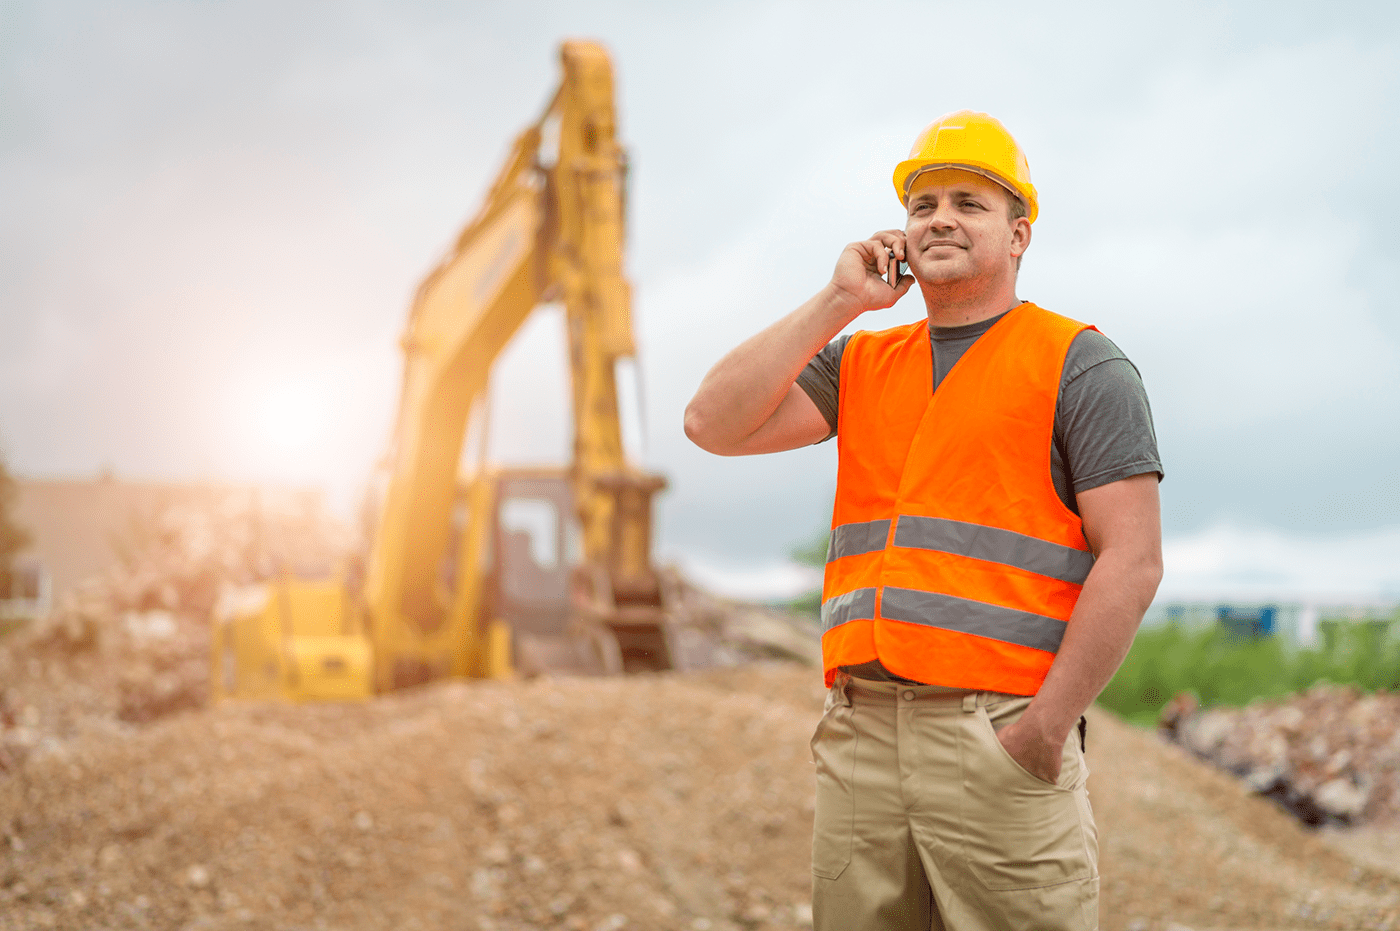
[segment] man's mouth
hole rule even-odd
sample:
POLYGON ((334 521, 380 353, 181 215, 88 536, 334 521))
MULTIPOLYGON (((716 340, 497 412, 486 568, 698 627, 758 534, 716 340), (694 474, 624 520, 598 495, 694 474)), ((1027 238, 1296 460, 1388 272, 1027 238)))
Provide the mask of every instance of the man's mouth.
POLYGON ((936 240, 929 243, 924 247, 926 250, 941 247, 952 247, 961 249, 966 247, 951 240, 936 240))

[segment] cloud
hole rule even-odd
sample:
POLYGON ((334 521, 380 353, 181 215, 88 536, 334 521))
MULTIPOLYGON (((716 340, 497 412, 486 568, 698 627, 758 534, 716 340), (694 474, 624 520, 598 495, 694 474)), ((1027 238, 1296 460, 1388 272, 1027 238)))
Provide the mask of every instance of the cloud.
POLYGON ((1362 533, 1335 535, 1283 533, 1273 530, 1222 524, 1196 534, 1169 539, 1164 546, 1165 575, 1156 601, 1225 599, 1339 602, 1400 599, 1400 525, 1384 527, 1362 533))
POLYGON ((1393 419, 1400 410, 1400 345, 1382 328, 1372 295, 1346 283, 1347 268, 1361 256, 1359 229, 1327 217, 1311 225, 1304 242, 1281 248, 1279 230, 1258 224, 1240 225, 1189 234, 1154 228, 1103 235, 1043 258, 1050 267, 1039 279, 1051 294, 1077 294, 1085 312, 1130 351, 1153 391, 1159 417, 1176 440, 1186 431, 1217 434, 1260 422, 1282 425, 1303 422, 1324 433, 1354 430, 1381 414, 1393 419))

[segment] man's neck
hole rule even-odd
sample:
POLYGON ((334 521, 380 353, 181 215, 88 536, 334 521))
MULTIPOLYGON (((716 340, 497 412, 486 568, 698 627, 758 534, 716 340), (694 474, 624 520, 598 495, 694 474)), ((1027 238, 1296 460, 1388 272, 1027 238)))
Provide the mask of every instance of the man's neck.
POLYGON ((978 283, 968 281, 920 283, 930 325, 937 327, 951 327, 972 324, 1000 315, 1020 303, 1015 292, 1015 278, 979 288, 978 283))

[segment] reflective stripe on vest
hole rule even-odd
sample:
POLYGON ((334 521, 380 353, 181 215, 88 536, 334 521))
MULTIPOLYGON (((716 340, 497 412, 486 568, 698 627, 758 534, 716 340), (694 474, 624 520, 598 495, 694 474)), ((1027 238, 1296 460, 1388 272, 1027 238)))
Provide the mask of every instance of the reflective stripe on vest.
POLYGON ((934 550, 1007 565, 1063 581, 1083 585, 1095 560, 1092 553, 1007 530, 948 519, 903 515, 898 518, 893 546, 934 550))
POLYGON ((827 562, 846 557, 884 550, 892 520, 882 519, 864 522, 847 524, 835 528, 830 534, 827 558, 827 562))
POLYGON ((873 620, 875 616, 875 602, 877 589, 873 588, 864 588, 851 591, 824 601, 821 607, 821 625, 823 633, 839 625, 850 621, 864 619, 873 620))
POLYGON ((1057 652, 1067 625, 1063 620, 943 594, 891 587, 886 587, 883 592, 881 615, 886 618, 966 633, 1053 653, 1057 652))

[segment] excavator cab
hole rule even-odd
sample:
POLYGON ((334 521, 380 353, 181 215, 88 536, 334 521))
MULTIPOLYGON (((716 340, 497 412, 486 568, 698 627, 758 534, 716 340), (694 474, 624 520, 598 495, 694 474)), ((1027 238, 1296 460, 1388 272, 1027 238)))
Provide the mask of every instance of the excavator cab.
POLYGON ((505 475, 498 479, 494 526, 497 567, 492 586, 493 615, 509 618, 513 631, 546 635, 562 635, 568 630, 570 570, 578 564, 579 530, 576 519, 572 519, 572 497, 565 477, 505 475))
POLYGON ((509 660, 512 670, 527 676, 550 672, 610 674, 672 668, 672 652, 654 578, 652 591, 631 591, 632 603, 617 604, 618 593, 607 584, 606 573, 591 572, 583 559, 582 532, 569 474, 565 470, 509 469, 496 472, 490 520, 492 541, 482 588, 484 605, 479 616, 490 619, 492 628, 509 630, 509 660))
POLYGON ((510 664, 526 676, 552 670, 586 671, 599 663, 571 633, 571 575, 578 562, 579 530, 565 476, 508 472, 497 477, 492 526, 494 559, 486 574, 484 615, 510 630, 510 664))

